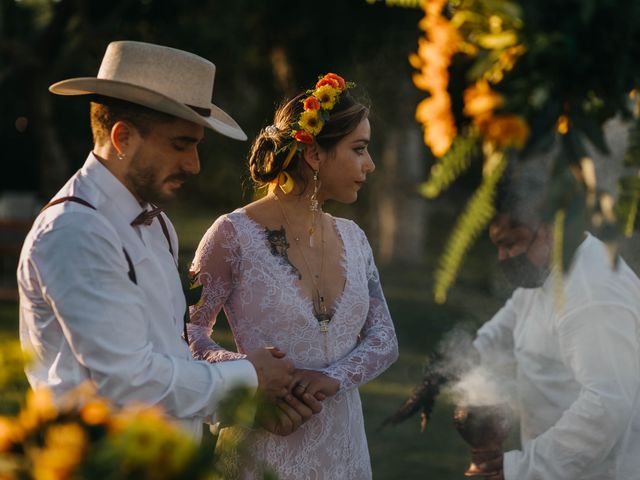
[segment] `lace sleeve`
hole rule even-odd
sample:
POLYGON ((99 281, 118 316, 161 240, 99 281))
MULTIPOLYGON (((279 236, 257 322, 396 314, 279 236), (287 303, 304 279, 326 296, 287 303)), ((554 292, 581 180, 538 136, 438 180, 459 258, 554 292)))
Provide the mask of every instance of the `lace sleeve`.
POLYGON ((360 334, 360 341, 350 353, 322 371, 324 373, 340 382, 340 388, 344 390, 357 387, 375 378, 390 366, 398 358, 398 345, 393 324, 382 289, 379 276, 370 246, 363 232, 358 227, 357 229, 360 234, 362 252, 366 262, 369 296, 369 308, 366 320, 360 334))
POLYGON ((197 249, 191 268, 197 280, 203 287, 201 301, 195 306, 190 308, 191 323, 187 326, 190 342, 190 348, 194 358, 215 362, 242 359, 245 355, 229 351, 225 349, 212 340, 211 335, 218 315, 230 294, 234 283, 234 276, 237 271, 240 257, 236 234, 232 224, 226 216, 219 217, 205 234, 197 249))

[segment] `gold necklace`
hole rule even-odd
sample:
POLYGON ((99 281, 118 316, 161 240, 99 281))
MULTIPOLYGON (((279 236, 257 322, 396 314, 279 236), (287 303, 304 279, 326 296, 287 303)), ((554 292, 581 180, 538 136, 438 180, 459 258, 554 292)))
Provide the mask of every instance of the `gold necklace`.
MULTIPOLYGON (((294 237, 294 242, 302 258, 315 289, 315 292, 312 300, 314 315, 318 322, 322 333, 327 333, 329 329, 329 324, 332 318, 331 314, 328 313, 325 303, 324 297, 321 292, 323 286, 324 274, 324 257, 325 251, 324 228, 324 223, 321 218, 321 262, 320 273, 318 277, 318 282, 316 282, 316 278, 313 274, 305 255, 299 243, 299 237, 294 237)), ((274 195, 276 201, 280 207, 284 220, 293 235, 293 230, 284 206, 278 196, 274 195)), ((314 233, 310 231, 310 236, 314 233)))

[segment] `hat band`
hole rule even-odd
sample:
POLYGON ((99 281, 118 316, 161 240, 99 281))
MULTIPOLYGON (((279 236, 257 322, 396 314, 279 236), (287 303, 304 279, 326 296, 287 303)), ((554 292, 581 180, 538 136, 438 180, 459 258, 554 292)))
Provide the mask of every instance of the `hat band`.
POLYGON ((200 115, 204 117, 208 117, 211 116, 211 109, 194 106, 186 104, 186 106, 190 108, 195 112, 200 115))

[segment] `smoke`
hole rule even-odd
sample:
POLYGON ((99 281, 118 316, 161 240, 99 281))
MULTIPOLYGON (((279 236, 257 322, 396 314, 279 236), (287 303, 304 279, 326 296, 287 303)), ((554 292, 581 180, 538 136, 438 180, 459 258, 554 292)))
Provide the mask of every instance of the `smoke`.
POLYGON ((464 326, 458 326, 446 334, 438 346, 437 353, 438 360, 429 367, 435 372, 448 380, 441 391, 449 396, 454 404, 461 406, 486 406, 506 403, 513 404, 513 390, 514 382, 509 365, 505 365, 505 356, 497 356, 493 358, 481 357, 479 353, 473 346, 474 333, 464 326))

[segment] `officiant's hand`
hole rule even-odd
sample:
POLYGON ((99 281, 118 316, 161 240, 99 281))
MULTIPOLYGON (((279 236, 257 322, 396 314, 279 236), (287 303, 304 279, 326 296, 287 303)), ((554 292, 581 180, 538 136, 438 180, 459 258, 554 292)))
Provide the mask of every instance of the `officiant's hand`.
POLYGON ((292 362, 283 358, 285 354, 274 348, 264 348, 255 351, 247 355, 247 359, 254 365, 258 379, 258 390, 265 398, 274 402, 288 394, 288 387, 291 383, 294 369, 292 362))
POLYGON ((503 469, 503 453, 497 452, 491 457, 487 457, 485 452, 479 453, 477 457, 474 454, 473 449, 472 452, 471 459, 478 467, 483 472, 497 472, 493 475, 489 476, 485 476, 485 479, 490 480, 504 480, 503 469))
POLYGON ((303 369, 295 369, 293 376, 292 381, 289 387, 291 393, 311 407, 309 403, 314 400, 321 401, 336 394, 340 386, 338 381, 318 371, 303 369))

